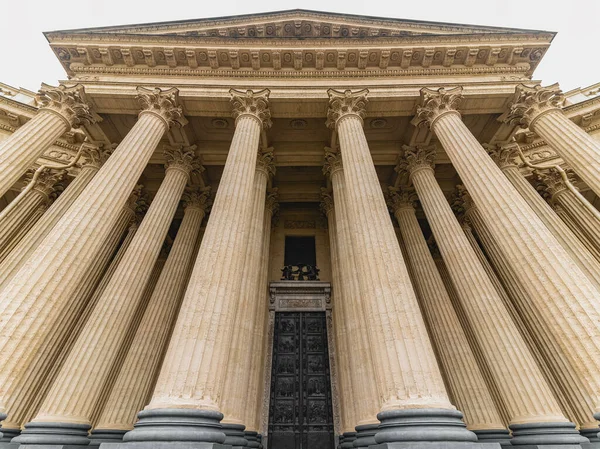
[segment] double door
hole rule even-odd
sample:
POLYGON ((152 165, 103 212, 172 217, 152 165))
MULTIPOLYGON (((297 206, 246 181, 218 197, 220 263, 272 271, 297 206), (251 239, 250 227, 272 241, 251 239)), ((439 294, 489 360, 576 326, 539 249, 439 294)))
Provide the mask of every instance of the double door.
POLYGON ((268 449, 334 449, 333 420, 325 312, 282 312, 276 313, 274 334, 269 421, 268 449))

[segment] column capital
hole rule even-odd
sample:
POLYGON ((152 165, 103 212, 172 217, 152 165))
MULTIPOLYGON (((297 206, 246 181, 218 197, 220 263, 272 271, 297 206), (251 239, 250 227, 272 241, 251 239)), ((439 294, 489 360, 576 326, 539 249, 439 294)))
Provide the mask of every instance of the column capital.
POLYGON ((410 178, 416 172, 423 169, 434 170, 435 166, 435 162, 436 151, 435 146, 422 147, 420 146, 411 146, 403 145, 404 154, 395 168, 396 173, 408 172, 410 178))
POLYGON ((96 146, 85 144, 82 152, 82 156, 83 160, 81 163, 81 167, 92 167, 98 169, 102 168, 101 167, 111 154, 113 150, 112 148, 104 148, 102 149, 96 146))
POLYGON ((69 129, 78 127, 84 124, 90 124, 102 120, 99 116, 92 111, 88 103, 85 95, 83 86, 80 84, 68 87, 64 85, 60 85, 56 87, 42 83, 42 87, 38 90, 38 99, 41 103, 40 111, 45 111, 53 113, 61 117, 66 123, 69 129))
POLYGON ((267 190, 266 205, 265 204, 266 211, 270 211, 271 214, 274 215, 278 212, 279 207, 278 198, 278 188, 271 188, 267 190))
POLYGON ((388 205, 390 209, 394 214, 398 211, 404 209, 408 209, 414 211, 415 207, 415 203, 418 199, 415 190, 411 188, 407 189, 400 189, 392 187, 388 187, 389 192, 388 199, 388 205))
MULTIPOLYGON (((57 170, 49 168, 44 168, 39 174, 33 185, 32 189, 42 194, 48 198, 53 194, 56 184, 65 179, 66 171, 64 170, 57 170)), ((35 171, 30 169, 26 176, 26 187, 32 182, 35 171)))
POLYGON ((477 208, 466 188, 462 185, 457 185, 453 197, 451 201, 451 207, 458 219, 461 224, 465 222, 468 218, 468 213, 477 208))
POLYGON ((149 207, 149 200, 147 194, 143 190, 143 184, 138 184, 133 190, 126 202, 125 206, 131 210, 132 214, 132 223, 140 223, 143 216, 149 207))
MULTIPOLYGON (((545 193, 552 199, 557 195, 568 190, 567 185, 558 171, 554 170, 535 170, 536 177, 544 186, 545 193)), ((575 175, 572 170, 565 170, 568 177, 572 184, 576 183, 575 175)))
POLYGON ((344 169, 343 168, 341 153, 329 147, 325 147, 325 162, 323 166, 323 174, 331 177, 336 171, 344 169))
POLYGON ((256 169, 260 171, 264 172, 268 179, 274 176, 276 171, 276 167, 274 161, 274 148, 270 147, 263 150, 259 150, 258 155, 256 169))
POLYGON ((435 89, 427 88, 420 89, 420 104, 417 108, 415 116, 411 122, 414 126, 432 126, 437 119, 448 113, 459 114, 458 107, 463 98, 462 94, 463 88, 460 86, 447 90, 444 88, 435 89))
POLYGON ((270 93, 270 89, 265 89, 258 91, 246 90, 245 92, 234 89, 230 89, 231 101, 233 112, 233 116, 237 122, 240 117, 245 116, 250 116, 256 119, 259 123, 262 129, 267 129, 271 127, 272 123, 271 118, 271 114, 268 101, 270 93))
POLYGON ((164 154, 166 159, 165 168, 167 170, 176 169, 182 171, 188 175, 192 172, 202 172, 204 169, 201 164, 195 153, 196 145, 186 147, 182 146, 175 147, 167 146, 164 147, 164 154))
POLYGON ((327 188, 321 188, 321 197, 320 208, 324 215, 329 216, 332 211, 333 213, 334 207, 333 192, 327 188))
POLYGON ((195 209, 202 211, 205 213, 207 212, 212 203, 210 196, 210 187, 203 187, 195 185, 193 186, 187 186, 182 196, 182 199, 184 210, 187 210, 188 208, 195 209))
POLYGON ((531 127, 537 119, 544 114, 551 111, 559 110, 564 101, 564 96, 557 83, 543 88, 541 85, 529 86, 522 84, 517 86, 509 111, 500 118, 505 122, 514 125, 518 125, 524 128, 531 127))
POLYGON ((174 126, 180 127, 186 124, 188 120, 184 119, 182 107, 179 104, 178 95, 180 91, 176 88, 162 89, 158 87, 151 89, 139 86, 137 88, 137 99, 141 109, 139 115, 148 114, 153 114, 162 119, 167 130, 174 126))
POLYGON ((366 114, 366 106, 368 102, 367 96, 370 90, 364 89, 353 92, 348 89, 343 92, 332 89, 327 90, 329 98, 329 107, 327 117, 326 126, 332 129, 336 128, 338 122, 344 117, 352 115, 358 117, 362 122, 366 114))
POLYGON ((482 144, 483 147, 491 158, 497 164, 500 169, 503 169, 509 167, 518 167, 518 163, 516 162, 517 152, 516 146, 510 145, 502 146, 495 144, 482 144))

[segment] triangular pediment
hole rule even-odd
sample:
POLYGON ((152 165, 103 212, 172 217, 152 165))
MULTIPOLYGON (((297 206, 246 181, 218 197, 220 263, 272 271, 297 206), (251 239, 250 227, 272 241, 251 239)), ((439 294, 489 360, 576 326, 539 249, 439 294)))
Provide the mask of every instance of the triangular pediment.
POLYGON ((318 38, 325 39, 348 38, 368 38, 404 36, 478 34, 532 32, 529 30, 432 22, 330 13, 297 9, 294 10, 203 19, 108 27, 80 29, 67 31, 88 34, 123 34, 157 36, 192 36, 226 38, 318 38))

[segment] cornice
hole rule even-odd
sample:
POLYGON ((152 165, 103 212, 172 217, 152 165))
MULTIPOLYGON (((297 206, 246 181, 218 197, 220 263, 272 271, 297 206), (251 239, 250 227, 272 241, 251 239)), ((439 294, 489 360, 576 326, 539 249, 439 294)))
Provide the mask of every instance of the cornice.
POLYGON ((0 105, 4 104, 8 106, 28 112, 32 116, 36 114, 38 110, 38 108, 34 106, 28 105, 12 99, 6 97, 0 96, 0 105))

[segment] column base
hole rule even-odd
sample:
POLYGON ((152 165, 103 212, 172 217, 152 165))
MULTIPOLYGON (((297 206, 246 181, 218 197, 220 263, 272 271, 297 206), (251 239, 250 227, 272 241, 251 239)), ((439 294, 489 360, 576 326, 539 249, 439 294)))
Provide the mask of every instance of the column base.
POLYGON ((585 429, 580 429, 580 434, 586 438, 588 438, 591 443, 593 443, 600 442, 600 428, 587 428, 585 429))
POLYGON ((356 426, 356 438, 353 443, 354 448, 367 448, 371 445, 376 445, 375 436, 377 433, 379 428, 379 424, 368 424, 366 425, 362 425, 356 426))
POLYGON ((232 446, 233 449, 238 449, 247 448, 248 442, 245 437, 245 432, 244 434, 245 426, 238 424, 232 424, 226 423, 222 425, 222 429, 226 436, 224 444, 232 446))
POLYGON ((90 434, 89 439, 90 441, 89 446, 98 446, 103 443, 117 443, 122 441, 124 436, 127 431, 126 430, 108 429, 94 429, 90 434))
POLYGON ((248 444, 247 445, 248 448, 254 448, 259 449, 260 447, 260 442, 259 435, 257 432, 253 431, 245 431, 244 434, 246 440, 248 444))
POLYGON ((92 427, 88 424, 61 423, 59 422, 28 422, 19 436, 14 438, 10 443, 18 443, 22 446, 32 449, 42 448, 47 449, 77 449, 89 446, 88 430, 92 427))
POLYGON ((496 442, 503 446, 512 446, 510 432, 506 429, 483 429, 479 430, 472 430, 477 436, 479 443, 489 443, 496 442))
POLYGON ((341 449, 341 445, 343 444, 344 438, 343 434, 339 434, 337 437, 338 441, 338 443, 336 447, 337 449, 341 449))
POLYGON ((546 449, 557 448, 555 449, 579 448, 582 443, 589 443, 589 440, 581 435, 576 429, 574 423, 568 422, 552 422, 550 423, 542 423, 512 424, 508 426, 512 430, 513 436, 511 443, 514 446, 520 446, 520 449, 546 449))
POLYGON ((467 443, 477 443, 477 436, 466 428, 465 424, 462 420, 463 414, 457 410, 441 409, 402 409, 380 412, 377 416, 381 423, 374 440, 379 444, 372 447, 391 448, 417 447, 414 443, 437 443, 439 448, 470 447, 467 443), (447 443, 447 446, 440 443, 447 443))
POLYGON ((340 448, 345 449, 353 449, 354 447, 353 443, 356 439, 356 432, 346 432, 342 434, 343 441, 340 445, 340 448))
POLYGON ((8 428, 0 427, 0 443, 10 443, 12 439, 20 435, 21 431, 19 428, 8 428))
POLYGON ((223 417, 221 413, 214 411, 190 409, 152 409, 139 412, 138 420, 133 429, 125 434, 122 443, 110 443, 110 449, 232 449, 232 445, 224 444, 226 436, 220 423, 223 417))

